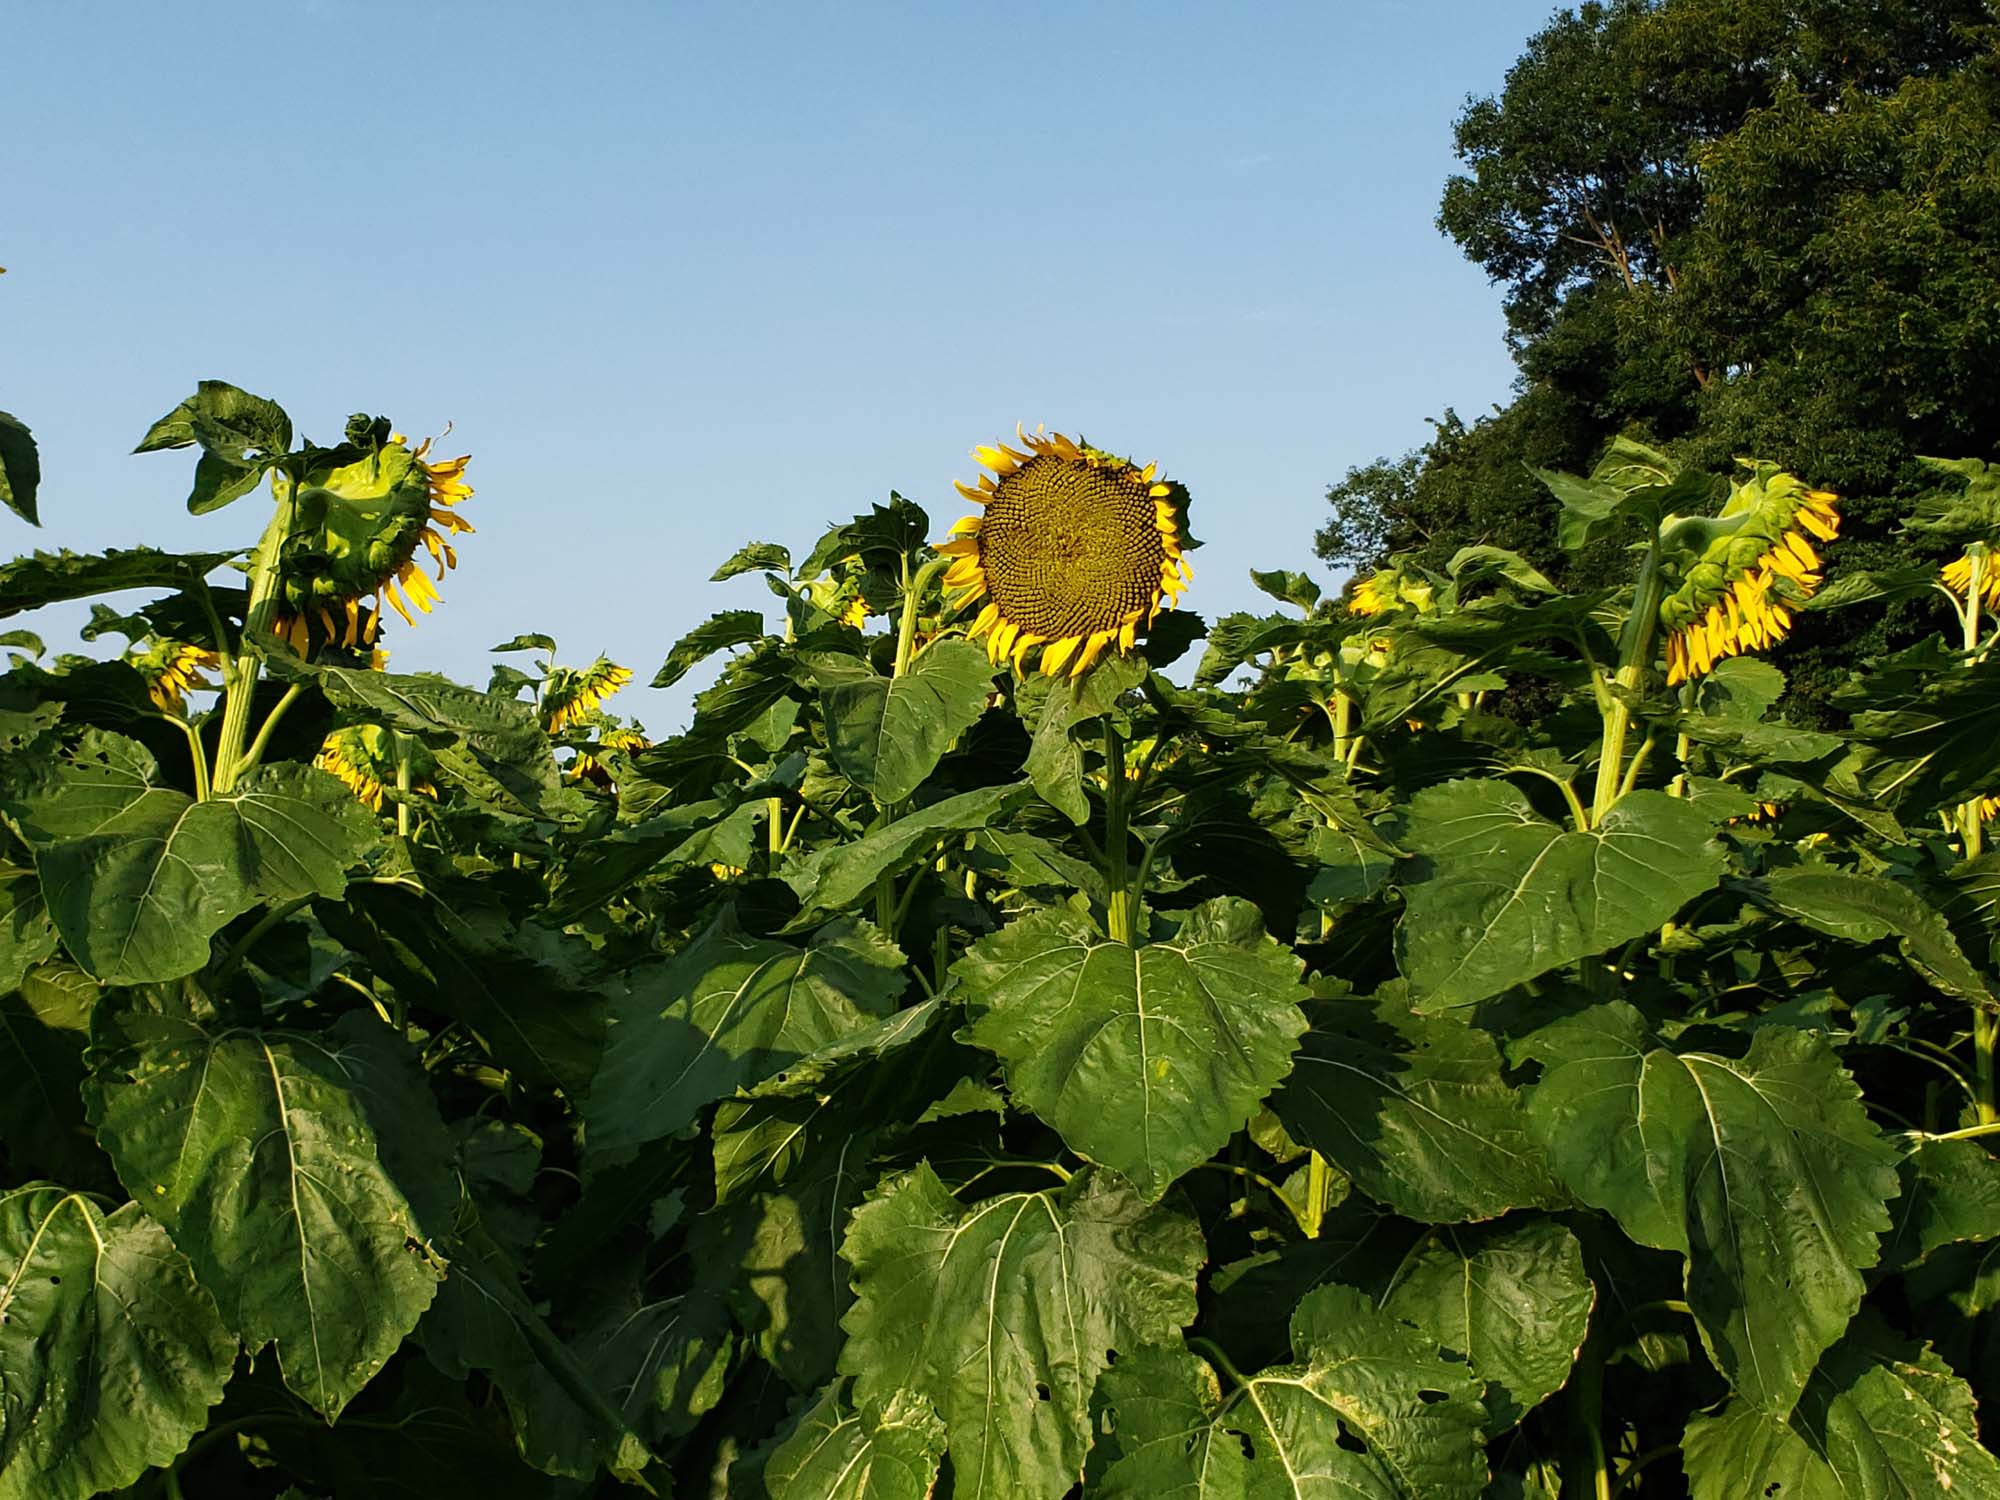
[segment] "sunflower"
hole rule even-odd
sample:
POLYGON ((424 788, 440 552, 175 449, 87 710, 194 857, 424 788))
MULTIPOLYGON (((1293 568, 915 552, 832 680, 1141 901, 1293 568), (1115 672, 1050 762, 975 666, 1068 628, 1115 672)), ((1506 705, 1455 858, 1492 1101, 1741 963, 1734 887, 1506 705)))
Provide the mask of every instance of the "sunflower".
MULTIPOLYGON (((617 751, 629 756, 650 748, 652 742, 638 729, 614 726, 602 730, 598 735, 596 748, 617 751)), ((613 784, 610 772, 598 756, 588 751, 580 751, 570 765, 570 774, 579 779, 588 780, 608 791, 613 784)))
POLYGON ((1017 672, 1031 649, 1041 646, 1040 671, 1080 677, 1107 648, 1131 650, 1138 632, 1174 603, 1193 575, 1182 553, 1191 544, 1184 530, 1185 491, 1157 478, 1157 470, 1039 429, 1031 438, 1016 427, 1022 451, 1004 445, 976 447, 973 456, 994 473, 955 487, 984 512, 961 520, 937 551, 954 559, 944 579, 960 607, 982 598, 987 601, 967 634, 985 638, 991 662, 1011 658, 1017 672))
POLYGON ((183 642, 160 640, 135 657, 132 663, 145 680, 149 697, 162 711, 177 714, 183 711, 186 694, 192 690, 210 690, 215 685, 199 675, 201 671, 220 669, 221 661, 218 653, 183 642))
POLYGON ((542 709, 546 731, 552 735, 583 722, 604 700, 632 681, 632 672, 601 655, 593 664, 580 670, 558 667, 551 671, 543 696, 542 709))
MULTIPOLYGON (((378 725, 354 725, 336 729, 327 735, 313 763, 343 781, 363 804, 380 813, 388 788, 396 783, 396 755, 389 733, 378 725)), ((438 791, 426 777, 413 777, 410 789, 436 800, 438 791)), ((422 753, 412 746, 412 756, 422 761, 422 753)))
POLYGON ((1414 608, 1420 613, 1429 613, 1433 607, 1434 585, 1427 579, 1397 560, 1356 583, 1345 604, 1348 614, 1359 617, 1373 617, 1408 607, 1414 608))
POLYGON ((1706 674, 1717 661, 1748 651, 1765 649, 1786 638, 1794 604, 1812 596, 1822 580, 1821 562, 1808 536, 1828 542, 1838 534, 1837 496, 1808 488, 1800 481, 1767 465, 1755 465, 1756 478, 1738 486, 1710 529, 1710 539, 1677 588, 1661 602, 1659 618, 1666 630, 1667 681, 1670 686, 1706 674))
MULTIPOLYGON (((1971 584, 1972 558, 1969 552, 1941 568, 1940 579, 1951 592, 1961 598, 1966 596, 1971 584)), ((1982 569, 1981 600, 1990 609, 2000 609, 2000 556, 1990 555, 1985 559, 1982 569)))
POLYGON ((381 419, 356 418, 349 424, 347 445, 327 452, 297 482, 298 521, 281 552, 281 606, 273 628, 303 655, 317 642, 356 651, 374 645, 385 604, 413 626, 411 607, 428 615, 439 595, 415 556, 420 546, 428 553, 440 582, 457 561, 450 537, 475 529, 451 508, 474 493, 463 477, 470 455, 433 463, 426 461, 433 439, 413 449, 381 419))

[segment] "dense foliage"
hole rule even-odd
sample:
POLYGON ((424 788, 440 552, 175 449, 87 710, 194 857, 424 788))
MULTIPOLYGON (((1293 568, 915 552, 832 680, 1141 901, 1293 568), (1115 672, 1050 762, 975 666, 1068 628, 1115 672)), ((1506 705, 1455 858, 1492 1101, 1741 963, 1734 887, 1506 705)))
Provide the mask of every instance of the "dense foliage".
MULTIPOLYGON (((1526 469, 1588 467, 1616 435, 1639 435, 1692 466, 1722 470, 1739 454, 1756 453, 1848 498, 1847 566, 1886 566, 1908 542, 1894 527, 1928 480, 1919 455, 1992 452, 2000 442, 2000 387, 1989 375, 2000 355, 1992 289, 2000 283, 2000 35, 1983 0, 1856 5, 1844 0, 1623 0, 1562 11, 1528 43, 1497 96, 1471 101, 1455 124, 1462 172, 1445 187, 1439 226, 1503 288, 1521 385, 1506 408, 1467 424, 1449 415, 1418 453, 1355 467, 1333 488, 1317 551, 1332 564, 1371 568, 1392 552, 1415 551, 1437 569, 1466 544, 1517 549, 1567 587, 1592 588, 1624 576, 1624 560, 1605 550, 1573 557, 1556 543, 1556 518, 1526 469)), ((1903 610, 1844 622, 1785 655, 1797 715, 1832 720, 1830 697, 1850 665, 1922 636, 1921 614, 1903 610)))
MULTIPOLYGON (((285 615, 298 577, 401 577, 417 451, 365 417, 332 450, 299 444, 276 406, 210 382, 149 435, 149 448, 198 448, 196 509, 271 487, 261 540, 249 552, 32 554, 0 570, 0 612, 101 597, 90 632, 134 638, 121 660, 54 659, 23 631, 0 687, 0 1497, 737 1495, 775 1500, 1219 1496, 2000 1496, 1974 1403, 2000 1389, 1996 858, 1982 850, 2000 698, 1987 547, 2000 537, 2000 472, 1948 468, 1910 524, 1964 554, 1952 594, 1924 567, 1818 582, 1801 561, 1755 584, 1798 628, 1928 591, 1938 634, 1851 683, 1852 729, 1822 734, 1774 721, 1782 675, 1746 654, 1665 686, 1693 619, 1735 651, 1748 559, 1780 556, 1793 509, 1828 531, 1833 503, 1767 466, 1737 488, 1629 445, 1588 479, 1551 475, 1568 545, 1635 547, 1619 588, 1566 594, 1514 553, 1470 548, 1435 575, 1408 558, 1349 610, 1294 572, 1257 575, 1275 611, 1217 621, 1189 689, 1160 674, 1205 633, 1178 613, 1075 678, 1017 672, 965 638, 926 513, 898 496, 794 553, 755 542, 716 575, 764 574, 783 613, 720 612, 669 651, 657 682, 732 652, 685 734, 653 746, 602 710, 624 669, 562 666, 548 636, 517 637, 487 691, 380 669, 329 593, 325 621, 285 615), (1531 725, 1487 711, 1493 694, 1532 678, 1555 706, 1531 725)), ((12 506, 32 514, 26 429, 0 422, 12 506)), ((434 495, 463 486, 458 462, 425 466, 434 495)))

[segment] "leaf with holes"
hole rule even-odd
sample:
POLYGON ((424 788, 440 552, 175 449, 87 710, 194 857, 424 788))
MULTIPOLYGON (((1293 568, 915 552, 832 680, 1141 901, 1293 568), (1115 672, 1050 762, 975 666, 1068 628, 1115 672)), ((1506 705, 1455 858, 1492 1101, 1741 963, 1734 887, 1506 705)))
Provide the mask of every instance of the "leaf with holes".
POLYGON ((203 1426, 230 1376, 237 1349, 214 1304, 161 1226, 130 1203, 107 1215, 85 1195, 41 1183, 0 1194, 0 1424, 0 1500, 78 1500, 131 1484, 149 1468, 170 1462, 203 1426))

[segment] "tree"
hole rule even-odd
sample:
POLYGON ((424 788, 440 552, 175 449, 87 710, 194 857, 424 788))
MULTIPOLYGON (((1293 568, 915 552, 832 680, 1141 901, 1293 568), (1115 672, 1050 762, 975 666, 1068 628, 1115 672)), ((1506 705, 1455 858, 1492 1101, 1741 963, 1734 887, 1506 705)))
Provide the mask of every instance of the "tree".
MULTIPOLYGON (((1469 101, 1455 127, 1462 172, 1446 183, 1438 223, 1503 289, 1520 384, 1506 410, 1426 447, 1389 487, 1382 464, 1359 467, 1328 493, 1338 521, 1320 534, 1321 556, 1356 567, 1375 563, 1350 545, 1369 536, 1436 558, 1474 541, 1507 540, 1572 587, 1588 586, 1587 566, 1550 555, 1551 501, 1518 467, 1583 468, 1611 437, 1629 432, 1711 471, 1754 453, 1842 495, 1849 524, 1834 556, 1844 568, 1909 553, 1892 532, 1912 496, 1936 483, 1916 455, 1985 456, 2000 442, 2000 317, 2000 28, 1979 0, 1620 0, 1564 11, 1529 41, 1498 96, 1469 101), (1362 515, 1377 499, 1387 504, 1378 528, 1362 515)), ((1904 627, 1895 611, 1861 638, 1817 628, 1796 659, 1817 697, 1857 653, 1886 647, 1904 627)))

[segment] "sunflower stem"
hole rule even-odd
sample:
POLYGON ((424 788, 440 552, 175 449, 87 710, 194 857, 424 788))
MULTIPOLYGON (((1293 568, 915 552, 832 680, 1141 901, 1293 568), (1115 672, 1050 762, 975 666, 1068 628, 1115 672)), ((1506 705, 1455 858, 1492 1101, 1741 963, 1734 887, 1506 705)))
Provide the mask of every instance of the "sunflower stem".
POLYGON ((396 757, 396 785, 399 795, 397 801, 397 833, 399 838, 407 839, 410 832, 410 797, 412 780, 410 743, 407 736, 400 732, 393 732, 396 757))
POLYGON ((1345 762, 1348 754, 1350 737, 1352 733, 1352 719, 1353 701, 1345 691, 1336 688, 1334 693, 1333 716, 1333 742, 1332 753, 1335 759, 1345 762))
POLYGON ((1625 747, 1631 723, 1630 698, 1643 692, 1650 668, 1653 644, 1664 587, 1659 541, 1656 537, 1649 543, 1635 586, 1634 600, 1621 634, 1619 659, 1612 685, 1624 692, 1604 691, 1600 694, 1600 708, 1604 726, 1595 792, 1591 812, 1591 824, 1595 827, 1618 799, 1624 783, 1625 747))
POLYGON ((261 669, 255 646, 270 634, 279 604, 281 550, 294 525, 296 484, 291 478, 274 476, 278 497, 272 516, 252 556, 245 623, 227 687, 223 721, 211 783, 214 797, 233 790, 244 755, 254 691, 261 669))
POLYGON ((1131 890, 1128 857, 1128 822, 1130 810, 1125 773, 1124 741, 1108 716, 1104 725, 1106 793, 1107 919, 1108 935, 1115 941, 1133 945, 1136 931, 1136 893, 1131 890))
POLYGON ((267 716, 252 740, 237 769, 239 777, 255 769, 261 762, 275 728, 303 692, 302 684, 293 683, 289 686, 267 716))
POLYGON ((211 798, 209 768, 199 729, 187 719, 169 716, 170 720, 182 731, 189 745, 196 801, 205 801, 211 798))
POLYGON ((898 677, 906 672, 912 659, 916 622, 922 598, 933 580, 949 566, 953 559, 941 556, 925 564, 911 578, 906 557, 903 564, 904 588, 896 651, 892 675, 898 677))

